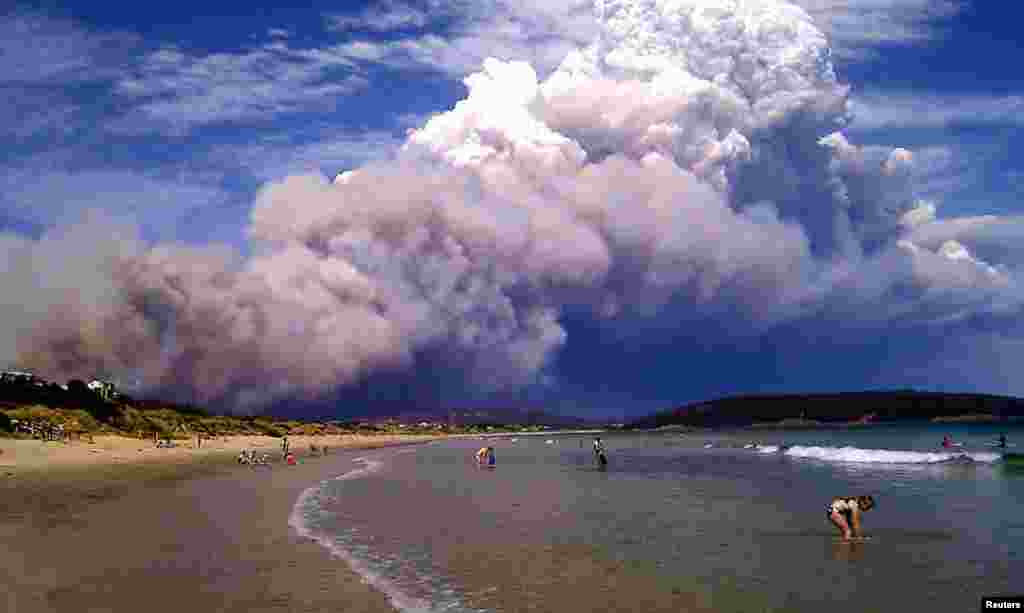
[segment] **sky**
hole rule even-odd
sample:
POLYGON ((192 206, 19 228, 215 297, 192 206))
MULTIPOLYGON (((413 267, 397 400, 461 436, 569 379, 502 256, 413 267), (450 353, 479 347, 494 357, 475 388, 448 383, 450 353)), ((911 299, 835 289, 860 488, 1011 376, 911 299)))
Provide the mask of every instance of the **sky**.
POLYGON ((580 415, 627 417, 694 401, 734 394, 903 388, 1023 395, 1017 368, 1024 357, 1024 223, 1020 203, 1024 188, 1024 71, 1013 3, 930 0, 539 0, 312 2, 305 6, 185 0, 173 3, 16 2, 0 14, 0 132, 0 366, 33 370, 51 379, 104 377, 131 391, 236 412, 356 415, 438 407, 527 406, 580 415))

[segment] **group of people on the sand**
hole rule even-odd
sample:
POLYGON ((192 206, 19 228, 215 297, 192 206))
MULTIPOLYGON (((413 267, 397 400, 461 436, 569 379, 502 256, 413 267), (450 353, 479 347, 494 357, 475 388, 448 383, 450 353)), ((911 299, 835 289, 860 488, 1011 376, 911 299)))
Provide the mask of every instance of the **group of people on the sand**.
POLYGON ((14 427, 15 432, 29 435, 33 438, 48 441, 69 441, 71 437, 72 433, 66 430, 64 425, 52 423, 46 420, 37 419, 25 420, 12 419, 11 422, 14 427))
MULTIPOLYGON (((243 450, 239 452, 237 460, 239 464, 269 464, 271 458, 266 454, 262 454, 258 456, 253 450, 243 450)), ((288 465, 296 465, 299 463, 296 455, 292 450, 287 435, 281 439, 281 460, 288 465)), ((325 445, 320 446, 310 443, 310 454, 311 456, 328 454, 329 447, 325 445)))
POLYGON ((237 462, 240 464, 251 465, 265 465, 269 464, 269 456, 266 454, 257 455, 254 450, 241 450, 237 458, 237 462))

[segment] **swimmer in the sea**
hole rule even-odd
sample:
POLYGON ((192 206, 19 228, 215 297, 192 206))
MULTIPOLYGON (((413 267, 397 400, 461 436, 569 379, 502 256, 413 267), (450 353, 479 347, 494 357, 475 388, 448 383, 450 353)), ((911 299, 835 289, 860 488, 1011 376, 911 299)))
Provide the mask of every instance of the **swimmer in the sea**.
POLYGON ((861 522, 861 515, 876 506, 873 497, 868 495, 860 496, 835 497, 827 507, 827 514, 830 520, 839 530, 844 541, 855 537, 859 538, 863 537, 861 522))

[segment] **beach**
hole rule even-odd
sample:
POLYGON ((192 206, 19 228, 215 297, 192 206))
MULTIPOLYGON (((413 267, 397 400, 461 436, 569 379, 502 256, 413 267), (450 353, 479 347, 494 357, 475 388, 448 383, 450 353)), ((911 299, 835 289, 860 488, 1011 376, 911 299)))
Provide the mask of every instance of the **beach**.
POLYGON ((279 454, 279 439, 268 437, 228 437, 203 442, 202 448, 157 449, 151 440, 96 436, 94 444, 0 439, 0 542, 0 581, 5 587, 0 609, 20 613, 106 611, 336 611, 385 612, 394 610, 385 597, 316 543, 297 535, 288 522, 295 501, 305 489, 349 469, 361 449, 420 442, 430 437, 391 435, 288 437, 301 462, 297 465, 236 466, 234 458, 240 448, 279 454), (332 448, 326 457, 309 457, 309 443, 332 448))
MULTIPOLYGON (((1024 479, 988 445, 998 431, 986 424, 918 424, 866 429, 606 434, 610 463, 605 471, 594 466, 588 434, 493 438, 498 465, 485 471, 472 462, 480 438, 456 436, 420 445, 430 437, 376 436, 290 438, 301 459, 299 465, 236 466, 233 459, 238 448, 271 449, 271 437, 225 439, 202 450, 138 450, 138 440, 96 440, 95 445, 4 441, 0 507, 0 581, 9 587, 0 608, 18 612, 139 611, 328 611, 444 613, 592 611, 779 611, 809 613, 827 607, 837 613, 905 608, 924 602, 929 610, 958 611, 973 606, 981 595, 1008 592, 1023 571, 1024 528, 1016 513, 1024 479), (865 519, 870 545, 841 544, 822 510, 831 495, 860 492, 874 493, 879 506, 865 519), (965 447, 945 452, 934 447, 947 431, 965 447), (332 446, 329 456, 310 457, 309 444, 332 446)), ((1024 439, 1024 430, 1009 429, 1010 441, 1024 439)))

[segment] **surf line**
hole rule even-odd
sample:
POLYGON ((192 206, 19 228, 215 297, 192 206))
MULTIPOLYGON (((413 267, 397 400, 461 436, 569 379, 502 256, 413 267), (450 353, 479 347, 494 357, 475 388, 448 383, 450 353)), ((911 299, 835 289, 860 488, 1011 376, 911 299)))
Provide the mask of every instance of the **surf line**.
POLYGON ((433 609, 428 602, 413 597, 403 592, 392 582, 379 573, 375 572, 345 549, 337 545, 328 535, 318 533, 309 526, 305 518, 305 511, 314 512, 318 510, 321 493, 328 484, 334 481, 343 481, 364 478, 378 471, 383 465, 383 461, 361 457, 352 460, 363 465, 333 478, 324 480, 302 492, 293 506, 289 519, 289 525, 300 537, 312 540, 328 551, 330 555, 344 562, 369 585, 385 595, 392 606, 403 613, 432 613, 433 609))

